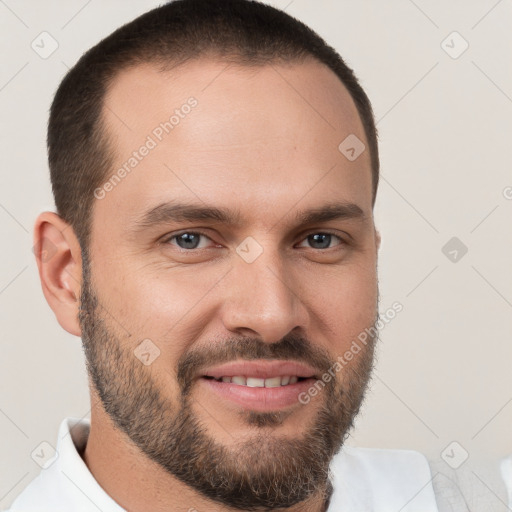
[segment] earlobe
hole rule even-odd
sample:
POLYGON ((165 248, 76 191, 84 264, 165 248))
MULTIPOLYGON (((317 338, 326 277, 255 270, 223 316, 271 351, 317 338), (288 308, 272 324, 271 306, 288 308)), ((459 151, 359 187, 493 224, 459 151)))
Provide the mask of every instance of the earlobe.
POLYGON ((80 293, 82 274, 82 265, 80 245, 72 227, 54 212, 43 212, 37 217, 34 228, 34 245, 33 249, 36 259, 43 293, 49 305, 55 314, 59 323, 65 330, 74 335, 80 336, 81 332, 78 319, 80 293))

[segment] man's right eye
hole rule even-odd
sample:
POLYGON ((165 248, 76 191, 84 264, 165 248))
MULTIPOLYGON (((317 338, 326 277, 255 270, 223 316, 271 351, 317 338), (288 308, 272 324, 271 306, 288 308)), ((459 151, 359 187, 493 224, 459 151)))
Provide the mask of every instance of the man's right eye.
POLYGON ((173 235, 164 240, 164 243, 171 243, 171 245, 176 245, 180 248, 185 250, 189 250, 207 248, 207 246, 203 243, 201 243, 201 236, 204 239, 211 240, 204 233, 187 231, 177 234, 173 235))

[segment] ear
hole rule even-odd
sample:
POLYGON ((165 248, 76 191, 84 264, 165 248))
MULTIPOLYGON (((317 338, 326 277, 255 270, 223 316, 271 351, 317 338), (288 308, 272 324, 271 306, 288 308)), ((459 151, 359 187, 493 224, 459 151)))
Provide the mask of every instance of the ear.
POLYGON ((375 230, 376 245, 377 251, 380 249, 381 241, 381 236, 380 232, 376 229, 375 230))
POLYGON ((81 333, 78 318, 82 274, 82 262, 80 245, 72 227, 54 212, 43 212, 37 217, 34 228, 34 245, 33 250, 36 258, 42 289, 47 302, 55 314, 58 322, 67 332, 80 337, 81 333))

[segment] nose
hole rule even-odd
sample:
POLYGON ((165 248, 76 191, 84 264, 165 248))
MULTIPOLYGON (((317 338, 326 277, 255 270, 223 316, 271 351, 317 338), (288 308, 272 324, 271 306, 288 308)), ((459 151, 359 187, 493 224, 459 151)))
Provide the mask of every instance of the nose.
POLYGON ((224 284, 226 290, 221 311, 222 320, 226 329, 240 335, 256 337, 267 343, 277 342, 296 328, 306 329, 309 316, 298 286, 298 277, 291 268, 286 266, 280 257, 265 250, 254 262, 248 263, 241 258, 235 257, 233 270, 228 274, 229 278, 224 284))

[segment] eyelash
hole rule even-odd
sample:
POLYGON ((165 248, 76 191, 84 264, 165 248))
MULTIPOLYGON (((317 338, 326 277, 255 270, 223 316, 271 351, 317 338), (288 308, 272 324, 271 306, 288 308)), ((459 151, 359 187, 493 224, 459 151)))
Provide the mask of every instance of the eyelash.
MULTIPOLYGON (((312 231, 304 236, 301 240, 302 242, 312 235, 318 234, 327 235, 333 236, 339 240, 339 244, 335 245, 335 246, 322 249, 316 249, 320 251, 326 251, 333 248, 341 246, 348 245, 348 242, 342 238, 337 234, 330 231, 312 231)), ((211 240, 211 239, 206 233, 199 231, 194 231, 186 230, 181 232, 165 238, 162 243, 165 244, 169 244, 171 240, 175 239, 184 234, 197 235, 203 236, 211 240)), ((206 248, 184 249, 174 244, 171 244, 176 246, 180 251, 185 252, 192 252, 206 248)), ((315 248, 310 248, 314 250, 315 248)))

